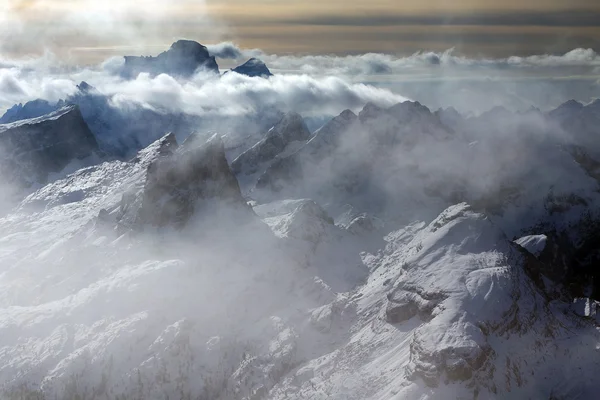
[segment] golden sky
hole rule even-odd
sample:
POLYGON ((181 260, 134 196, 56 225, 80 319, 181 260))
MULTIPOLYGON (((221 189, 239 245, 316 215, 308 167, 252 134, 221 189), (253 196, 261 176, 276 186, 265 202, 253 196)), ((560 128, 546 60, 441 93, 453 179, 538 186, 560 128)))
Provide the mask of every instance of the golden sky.
POLYGON ((600 49, 600 0, 456 0, 231 0, 0 0, 0 53, 15 55, 39 53, 45 50, 83 62, 94 62, 114 54, 156 54, 176 39, 187 38, 204 43, 213 43, 223 40, 233 41, 244 47, 260 48, 268 52, 283 53, 333 53, 390 52, 404 54, 422 50, 443 50, 454 47, 457 51, 471 55, 503 56, 565 52, 577 47, 600 49))

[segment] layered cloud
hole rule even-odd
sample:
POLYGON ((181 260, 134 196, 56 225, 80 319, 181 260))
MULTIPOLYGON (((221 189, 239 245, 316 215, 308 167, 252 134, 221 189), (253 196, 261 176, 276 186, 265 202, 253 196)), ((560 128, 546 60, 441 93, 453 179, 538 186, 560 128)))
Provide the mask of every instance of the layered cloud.
POLYGON ((264 107, 276 107, 283 110, 293 110, 309 115, 329 115, 338 113, 346 108, 356 109, 371 101, 383 105, 390 105, 407 99, 388 90, 332 76, 310 76, 306 74, 282 74, 269 79, 249 77, 233 73, 220 76, 210 73, 200 72, 189 80, 177 79, 164 74, 154 77, 141 73, 136 79, 126 80, 115 74, 123 60, 114 57, 96 68, 51 67, 40 60, 9 64, 0 69, 0 109, 6 109, 13 104, 40 98, 53 101, 66 97, 77 90, 76 85, 84 80, 109 97, 116 106, 123 108, 134 106, 167 112, 181 112, 193 115, 226 116, 250 114, 264 107))
POLYGON ((268 79, 248 77, 236 74, 227 74, 221 77, 200 75, 189 81, 183 82, 164 74, 153 78, 146 74, 140 74, 136 80, 99 84, 100 90, 113 96, 114 103, 122 108, 130 103, 157 110, 179 111, 194 115, 241 115, 250 114, 262 107, 275 107, 285 110, 293 110, 308 115, 325 115, 338 113, 347 108, 357 109, 369 101, 388 106, 407 99, 384 89, 363 84, 351 83, 336 77, 325 77, 317 78, 306 75, 281 75, 268 79))
POLYGON ((401 74, 408 73, 410 69, 431 67, 453 69, 476 67, 500 68, 504 69, 509 68, 534 67, 542 68, 567 67, 596 68, 600 66, 600 55, 592 49, 586 49, 578 48, 561 55, 534 55, 526 57, 513 56, 505 58, 471 58, 456 54, 452 49, 442 52, 418 52, 408 56, 400 57, 389 54, 371 53, 358 55, 338 56, 317 55, 301 56, 287 56, 265 55, 266 59, 273 68, 288 71, 300 71, 310 73, 325 73, 364 74, 368 75, 388 73, 401 74))
POLYGON ((387 105, 409 98, 420 101, 432 108, 453 106, 461 111, 479 113, 498 106, 515 109, 526 109, 533 106, 548 110, 571 98, 586 102, 600 96, 600 55, 592 49, 579 48, 560 55, 547 54, 498 58, 473 58, 458 54, 451 49, 443 52, 418 52, 409 56, 375 53, 342 56, 328 55, 285 55, 267 54, 258 49, 243 49, 230 41, 207 46, 210 52, 225 63, 240 63, 251 57, 260 57, 276 75, 272 79, 253 78, 232 74, 218 76, 199 74, 189 80, 179 80, 163 75, 154 78, 143 74, 132 80, 123 80, 116 75, 123 62, 121 57, 110 58, 98 66, 81 68, 61 63, 58 58, 48 53, 41 57, 18 61, 0 58, 0 109, 5 109, 16 103, 41 98, 53 101, 73 93, 80 81, 85 80, 112 98, 113 102, 121 107, 132 105, 174 112, 184 112, 196 115, 237 115, 249 113, 262 107, 274 106, 283 109, 290 109, 309 115, 330 115, 347 108, 357 109, 369 101, 387 105))
MULTIPOLYGON (((538 68, 541 73, 550 68, 564 68, 564 72, 572 72, 567 68, 587 68, 589 73, 597 73, 600 66, 600 55, 592 48, 577 48, 563 54, 545 54, 525 56, 513 56, 502 58, 493 58, 483 57, 475 58, 457 54, 453 48, 442 52, 426 51, 420 51, 408 56, 398 56, 393 54, 375 53, 369 53, 354 55, 287 55, 267 54, 258 49, 244 49, 231 42, 224 42, 219 44, 207 46, 214 56, 227 59, 239 59, 254 57, 260 57, 273 69, 285 73, 305 73, 313 75, 374 75, 387 74, 404 75, 415 71, 422 72, 424 68, 436 68, 432 71, 449 72, 478 68, 501 69, 505 71, 512 70, 519 72, 519 68, 538 68)), ((557 73, 556 69, 552 71, 553 75, 557 73)))

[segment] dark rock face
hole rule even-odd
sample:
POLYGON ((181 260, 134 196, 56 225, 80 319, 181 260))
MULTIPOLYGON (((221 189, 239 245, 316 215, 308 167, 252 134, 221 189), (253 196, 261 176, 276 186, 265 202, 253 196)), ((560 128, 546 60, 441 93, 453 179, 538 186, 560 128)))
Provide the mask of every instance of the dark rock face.
POLYGON ((197 69, 202 68, 217 73, 219 72, 218 66, 214 57, 210 55, 206 47, 194 41, 184 40, 179 40, 173 44, 169 50, 160 54, 155 57, 149 57, 125 56, 125 63, 121 71, 121 75, 128 78, 135 78, 140 72, 146 72, 152 75, 157 75, 164 73, 173 76, 179 76, 188 77, 194 74, 197 69))
POLYGON ((232 169, 236 175, 243 172, 248 175, 257 172, 260 166, 265 163, 271 161, 285 150, 293 142, 303 142, 309 139, 310 133, 302 117, 298 113, 290 112, 283 117, 274 127, 269 130, 265 137, 251 148, 236 158, 232 164, 232 169))
POLYGON ((84 120, 77 106, 69 106, 42 117, 24 120, 10 124, 0 125, 0 151, 3 155, 0 159, 0 168, 3 172, 4 177, 23 186, 27 187, 34 183, 44 183, 49 173, 60 172, 72 161, 76 159, 82 159, 92 155, 98 148, 97 142, 84 120))
MULTIPOLYGON (((145 181, 141 181, 132 187, 122 196, 118 211, 114 221, 119 231, 124 232, 138 227, 138 216, 142 206, 145 181)), ((149 165, 159 162, 160 159, 165 158, 172 157, 175 153, 179 146, 174 134, 170 132, 137 153, 137 154, 130 162, 139 165, 142 170, 148 170, 149 165)))
POLYGON ((273 75, 268 68, 264 62, 256 58, 252 58, 245 63, 231 70, 239 74, 240 74, 252 77, 268 77, 273 75))
POLYGON ((182 229, 189 221, 193 214, 203 208, 213 210, 224 207, 234 208, 250 211, 242 196, 238 183, 231 171, 225 157, 224 147, 220 138, 214 137, 205 144, 197 147, 198 140, 191 139, 187 141, 170 156, 160 157, 149 165, 146 182, 143 192, 142 202, 137 219, 138 224, 160 227, 169 226, 182 229))

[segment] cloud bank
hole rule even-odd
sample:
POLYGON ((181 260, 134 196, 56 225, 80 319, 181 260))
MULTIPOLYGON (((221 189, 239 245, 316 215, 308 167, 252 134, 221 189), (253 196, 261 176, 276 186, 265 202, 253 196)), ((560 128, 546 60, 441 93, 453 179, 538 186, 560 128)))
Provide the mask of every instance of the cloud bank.
POLYGON ((550 68, 565 67, 594 68, 600 66, 600 55, 592 49, 586 49, 578 48, 561 55, 534 55, 526 57, 513 56, 505 58, 471 58, 456 54, 453 49, 442 52, 419 52, 403 57, 379 53, 370 53, 358 55, 338 56, 317 55, 299 56, 289 56, 265 55, 265 58, 273 68, 288 71, 300 71, 309 73, 336 74, 342 73, 350 75, 359 74, 369 75, 376 74, 405 74, 416 68, 433 68, 444 69, 449 72, 470 68, 497 68, 501 69, 512 68, 550 68))
POLYGON ((153 77, 142 73, 136 79, 126 80, 115 74, 123 60, 114 58, 108 60, 99 67, 82 69, 56 66, 52 68, 40 61, 10 65, 0 70, 0 109, 7 109, 13 104, 40 98, 50 101, 56 101, 72 94, 77 90, 76 85, 84 80, 109 97, 114 105, 121 108, 142 107, 161 112, 183 113, 200 116, 238 116, 250 114, 264 107, 276 107, 284 111, 294 110, 308 116, 337 114, 346 108, 357 109, 370 102, 388 106, 407 99, 386 89, 349 81, 335 76, 310 76, 306 74, 284 74, 267 79, 249 77, 237 74, 227 74, 220 76, 201 71, 189 80, 177 79, 164 74, 153 77))
POLYGON ((480 113, 497 106, 520 110, 533 106, 543 109, 553 108, 570 99, 588 102, 600 96, 600 55, 592 49, 578 48, 561 55, 545 54, 524 57, 514 56, 503 58, 473 58, 458 54, 452 49, 442 52, 418 52, 409 56, 375 53, 342 56, 328 55, 287 55, 267 54, 258 49, 244 49, 229 41, 206 46, 212 54, 230 64, 240 63, 251 57, 260 57, 276 75, 268 80, 229 74, 219 77, 200 73, 190 80, 180 80, 164 75, 153 78, 143 74, 132 80, 123 80, 115 75, 124 61, 121 57, 113 57, 97 66, 81 68, 62 63, 58 57, 48 53, 40 57, 17 61, 0 57, 0 112, 15 104, 39 98, 54 101, 72 94, 83 79, 109 96, 118 107, 132 106, 198 115, 243 115, 263 107, 273 106, 310 115, 333 115, 346 108, 356 109, 370 101, 386 106, 406 99, 417 100, 432 108, 453 106, 463 112, 480 113))
POLYGON ((282 75, 268 79, 248 77, 236 74, 227 74, 219 78, 200 75, 190 81, 182 82, 163 74, 153 78, 145 74, 140 74, 136 80, 101 84, 98 88, 103 92, 112 95, 114 103, 121 108, 129 104, 135 104, 156 110, 180 111, 193 115, 226 115, 236 116, 254 113, 257 108, 273 106, 286 110, 293 110, 308 115, 323 115, 334 114, 345 108, 356 109, 370 101, 389 106, 407 99, 386 90, 363 84, 353 84, 336 77, 327 77, 317 78, 304 75, 282 75))

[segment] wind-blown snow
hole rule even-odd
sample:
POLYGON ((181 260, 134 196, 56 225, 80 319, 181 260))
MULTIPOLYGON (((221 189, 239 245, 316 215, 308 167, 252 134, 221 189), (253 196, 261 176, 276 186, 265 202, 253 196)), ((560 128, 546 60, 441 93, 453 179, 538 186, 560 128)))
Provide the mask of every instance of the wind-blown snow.
POLYGON ((527 250, 535 256, 539 256, 546 246, 547 239, 546 235, 533 235, 527 236, 517 239, 515 242, 527 250))

